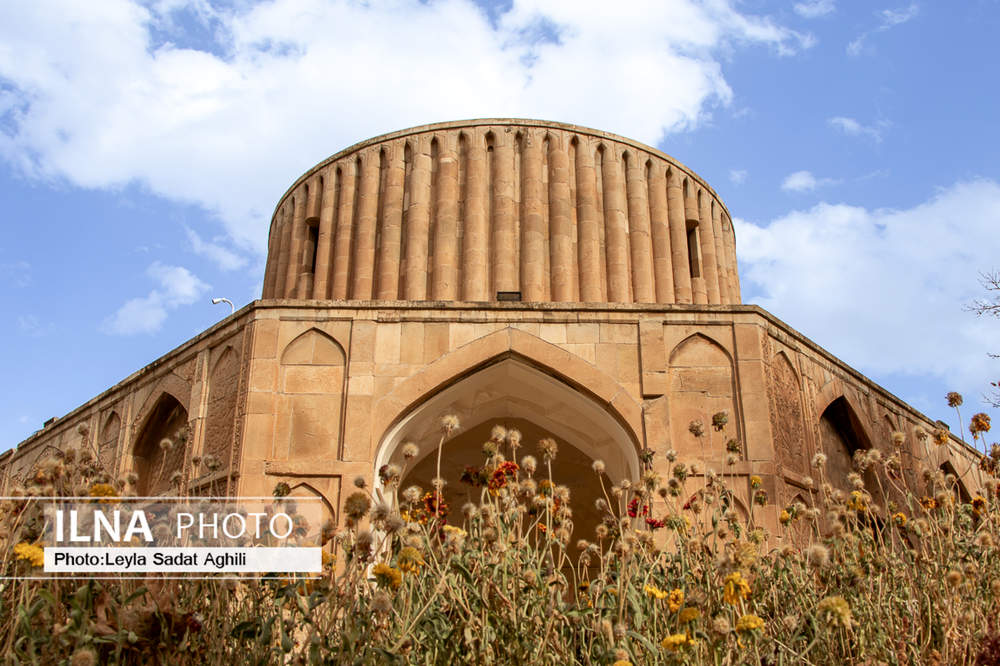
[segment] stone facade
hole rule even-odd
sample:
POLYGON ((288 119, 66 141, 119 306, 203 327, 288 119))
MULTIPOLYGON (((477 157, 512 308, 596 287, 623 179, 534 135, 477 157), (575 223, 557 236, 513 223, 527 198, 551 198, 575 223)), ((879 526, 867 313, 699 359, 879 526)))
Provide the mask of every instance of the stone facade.
POLYGON ((764 524, 776 529, 779 508, 810 495, 811 458, 824 451, 832 468, 845 470, 855 449, 875 447, 888 451, 891 432, 904 432, 903 462, 930 455, 936 466, 957 471, 970 488, 976 453, 956 439, 926 452, 914 430, 940 427, 765 311, 740 303, 733 232, 728 213, 711 189, 684 167, 656 150, 592 130, 528 121, 484 121, 424 127, 375 139, 337 154, 302 177, 278 204, 271 230, 263 297, 1 455, 4 490, 30 483, 33 466, 53 449, 89 445, 112 478, 134 470, 141 493, 187 492, 200 495, 269 495, 278 482, 287 482, 295 495, 320 495, 336 518, 353 478, 361 475, 378 488, 378 468, 401 458, 401 443, 412 440, 420 451, 408 476, 427 485, 443 413, 457 413, 463 427, 445 449, 445 475, 455 487, 463 465, 477 460, 487 427, 504 422, 526 433, 526 453, 542 435, 560 442, 561 480, 577 490, 578 526, 587 524, 587 498, 597 492, 590 460, 605 460, 607 479, 638 478, 643 451, 653 450, 654 467, 663 466, 665 450, 720 472, 748 511, 751 475, 760 475, 771 502, 762 512, 764 524), (720 430, 712 427, 713 414, 725 411, 729 422, 720 430), (705 426, 701 438, 689 432, 696 420, 705 426), (728 448, 738 461, 727 465, 728 448))

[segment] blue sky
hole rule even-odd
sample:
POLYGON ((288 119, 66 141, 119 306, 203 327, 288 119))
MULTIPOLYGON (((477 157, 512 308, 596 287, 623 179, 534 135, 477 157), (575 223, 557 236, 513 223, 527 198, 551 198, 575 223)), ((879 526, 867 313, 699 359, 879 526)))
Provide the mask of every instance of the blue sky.
POLYGON ((1000 269, 1000 93, 997 89, 999 0, 969 0, 962 3, 727 0, 633 3, 520 1, 490 4, 466 0, 369 2, 164 0, 63 3, 39 1, 0 4, 0 283, 5 286, 7 325, 0 330, 0 374, 9 388, 0 406, 0 449, 7 448, 198 333, 229 312, 209 299, 225 295, 240 307, 259 296, 268 221, 275 202, 298 175, 323 158, 359 140, 416 124, 473 117, 536 117, 593 126, 653 144, 690 166, 716 188, 735 218, 743 294, 927 414, 958 427, 942 396, 953 389, 966 395, 966 416, 985 407, 980 398, 1000 376, 1000 320, 978 319, 962 307, 983 294, 978 273, 1000 269))

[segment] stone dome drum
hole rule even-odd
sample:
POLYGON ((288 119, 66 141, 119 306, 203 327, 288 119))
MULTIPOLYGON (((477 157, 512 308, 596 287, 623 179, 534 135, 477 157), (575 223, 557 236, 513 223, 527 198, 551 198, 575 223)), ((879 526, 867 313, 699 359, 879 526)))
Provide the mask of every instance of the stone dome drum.
POLYGON ((427 125, 388 134, 359 143, 328 158, 299 178, 278 203, 270 227, 263 299, 454 301, 479 302, 502 300, 541 302, 736 304, 741 302, 731 216, 712 188, 684 165, 654 148, 612 134, 566 124, 520 119, 488 119, 427 125))

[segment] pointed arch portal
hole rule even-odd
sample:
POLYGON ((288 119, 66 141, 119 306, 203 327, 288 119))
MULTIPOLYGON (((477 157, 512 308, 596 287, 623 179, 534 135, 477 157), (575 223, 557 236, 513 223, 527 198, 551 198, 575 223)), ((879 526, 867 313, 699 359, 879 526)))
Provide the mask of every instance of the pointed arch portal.
MULTIPOLYGON (((456 414, 462 427, 444 446, 442 458, 442 476, 447 480, 446 499, 463 502, 466 490, 458 481, 465 465, 482 465, 484 458, 481 448, 494 424, 520 429, 524 437, 518 458, 526 454, 537 455, 536 442, 543 437, 554 437, 560 446, 553 468, 555 482, 567 485, 573 494, 572 505, 580 527, 596 521, 593 504, 600 491, 599 481, 591 468, 592 460, 601 459, 606 465, 606 483, 638 479, 640 471, 636 440, 605 406, 588 393, 538 368, 516 355, 508 355, 447 386, 418 404, 386 432, 378 448, 373 471, 375 485, 379 484, 377 471, 382 465, 392 462, 402 465, 402 444, 412 441, 420 452, 410 464, 404 484, 414 482, 427 489, 433 476, 440 433, 440 418, 446 414, 456 414)), ((578 530, 578 536, 593 537, 578 530)))

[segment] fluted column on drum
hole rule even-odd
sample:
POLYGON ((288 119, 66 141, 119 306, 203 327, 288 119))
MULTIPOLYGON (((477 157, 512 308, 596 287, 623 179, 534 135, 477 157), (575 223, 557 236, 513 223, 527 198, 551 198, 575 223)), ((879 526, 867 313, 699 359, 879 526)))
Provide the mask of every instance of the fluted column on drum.
POLYGON ((724 205, 691 171, 659 152, 607 134, 531 121, 495 120, 417 128, 363 143, 322 163, 294 184, 276 210, 268 238, 268 256, 263 289, 266 298, 491 301, 497 292, 520 292, 523 301, 734 303, 740 300, 732 224, 724 205))
POLYGON ((595 165, 593 147, 589 140, 582 138, 578 140, 576 167, 577 190, 578 242, 580 297, 581 302, 600 302, 602 298, 600 264, 600 242, 599 238, 595 165))
POLYGON ((488 301, 488 229, 487 206, 488 202, 487 181, 487 164, 484 137, 479 131, 473 130, 467 134, 467 182, 464 194, 465 224, 463 239, 463 301, 488 301))
POLYGON ((605 149, 602 161, 604 217, 608 288, 607 301, 624 303, 631 301, 629 293, 628 248, 628 221, 626 208, 625 189, 618 157, 613 148, 605 149))
POLYGON ((379 164, 378 154, 373 148, 361 154, 361 167, 357 217, 357 233, 353 243, 352 263, 353 267, 353 281, 350 298, 358 300, 371 300, 373 295, 374 250, 375 228, 378 206, 379 164))
POLYGON ((430 222, 431 174, 430 135, 420 135, 412 148, 412 166, 406 186, 409 193, 409 204, 406 210, 403 287, 402 298, 409 300, 425 300, 427 296, 427 278, 428 246, 430 222))
POLYGON ((278 231, 277 216, 276 214, 271 223, 268 236, 268 261, 266 262, 264 283, 262 291, 262 298, 269 299, 275 297, 275 276, 277 268, 273 258, 278 256, 278 245, 280 242, 280 235, 278 231))
POLYGON ((292 211, 290 241, 290 247, 288 255, 288 263, 286 273, 285 292, 283 296, 287 298, 295 298, 297 280, 300 268, 305 229, 305 203, 301 192, 297 192, 292 201, 292 211))
POLYGON ((698 190, 697 198, 699 226, 702 254, 703 274, 706 284, 708 303, 713 304, 721 304, 717 257, 714 228, 708 194, 703 190, 698 190))
POLYGON ((356 203, 358 168, 361 160, 350 159, 345 161, 339 165, 338 191, 334 243, 332 291, 332 299, 342 300, 349 298, 349 283, 351 254, 353 243, 353 223, 356 203))
POLYGON ((285 298, 285 288, 287 276, 288 257, 291 243, 290 239, 291 227, 288 210, 291 205, 291 201, 287 201, 277 213, 278 219, 278 232, 280 236, 274 298, 285 298))
POLYGON ((569 172, 569 161, 566 147, 561 139, 564 135, 550 135, 548 142, 549 146, 549 213, 551 292, 553 301, 564 302, 573 300, 573 270, 575 262, 571 221, 572 209, 569 180, 572 176, 569 172))
POLYGON ((735 234, 731 219, 727 213, 723 212, 722 217, 723 224, 727 229, 725 239, 728 245, 728 250, 730 277, 730 286, 733 303, 741 303, 741 292, 739 279, 737 255, 735 248, 735 234))
POLYGON ((687 220, 684 203, 681 177, 676 168, 669 168, 667 175, 667 196, 672 262, 676 302, 681 303, 693 303, 693 297, 691 269, 689 259, 687 236, 687 220))
POLYGON ((454 300, 458 298, 459 275, 458 256, 459 172, 457 138, 452 132, 439 137, 439 159, 437 175, 437 186, 435 207, 436 215, 434 246, 434 265, 432 269, 432 299, 437 300, 454 300))
POLYGON ((660 303, 672 303, 676 301, 674 276, 672 266, 670 228, 668 211, 666 170, 663 165, 656 162, 648 162, 647 176, 649 207, 649 220, 653 257, 652 273, 655 286, 655 300, 660 303))
POLYGON ((376 261, 376 299, 393 300, 399 298, 399 283, 405 171, 403 142, 397 141, 385 147, 380 155, 380 178, 382 182, 381 207, 379 218, 381 236, 376 261))
POLYGON ((543 141, 537 132, 528 131, 523 135, 522 170, 522 183, 521 192, 523 215, 523 226, 521 236, 521 288, 523 300, 532 301, 540 301, 546 299, 545 250, 544 228, 545 216, 544 204, 543 161, 543 141))
POLYGON ((720 216, 720 208, 715 201, 710 201, 710 206, 716 252, 716 256, 718 263, 718 274, 720 298, 720 303, 732 303, 729 283, 728 256, 725 247, 724 236, 720 216))
POLYGON ((492 254, 491 261, 494 274, 495 291, 518 291, 518 267, 516 237, 516 211, 514 199, 514 158, 513 135, 508 132, 495 133, 492 182, 492 254))
POLYGON ((332 258, 333 248, 334 224, 337 183, 333 169, 326 169, 323 176, 320 180, 324 183, 321 199, 319 214, 319 223, 316 252, 316 266, 312 298, 322 300, 330 298, 330 263, 332 258))
POLYGON ((318 228, 322 189, 322 177, 316 176, 309 181, 303 189, 305 211, 304 213, 302 249, 296 291, 296 299, 308 299, 313 297, 314 281, 314 270, 318 241, 318 228))
POLYGON ((651 236, 650 235, 650 213, 646 182, 643 174, 644 166, 639 158, 630 152, 624 152, 623 159, 626 171, 626 184, 628 208, 628 231, 631 259, 631 276, 635 302, 646 303, 655 301, 651 236))

